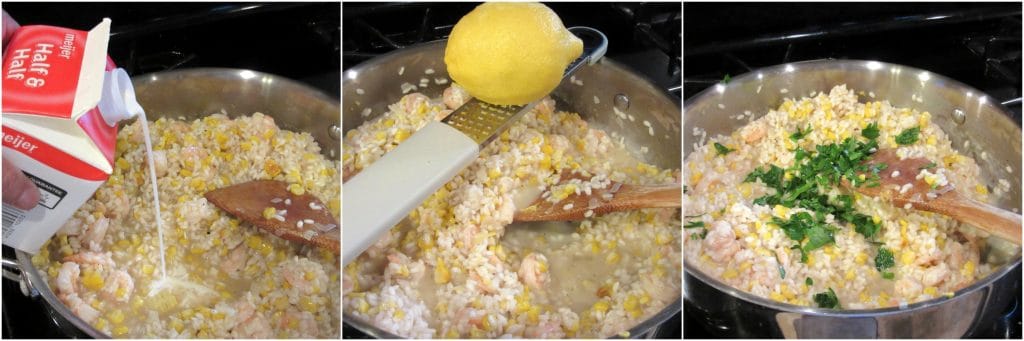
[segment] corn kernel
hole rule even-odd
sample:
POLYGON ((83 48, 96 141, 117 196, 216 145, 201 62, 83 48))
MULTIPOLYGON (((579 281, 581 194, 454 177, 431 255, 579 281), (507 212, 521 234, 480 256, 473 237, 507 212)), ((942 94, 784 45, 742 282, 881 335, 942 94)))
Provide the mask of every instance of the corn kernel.
POLYGON ((109 313, 107 317, 109 321, 115 324, 120 324, 124 321, 125 317, 124 312, 120 309, 115 309, 109 313))
POLYGON ((400 129, 395 133, 394 137, 395 141, 400 143, 401 142, 405 140, 410 136, 410 132, 409 131, 404 129, 400 129))
POLYGON ((691 176, 691 184, 695 184, 699 182, 702 179, 703 173, 698 171, 696 172, 694 172, 691 176))
POLYGON ((855 262, 859 265, 861 265, 865 264, 868 257, 866 253, 862 252, 859 252, 855 257, 855 262))
POLYGON ((973 275, 975 270, 975 264, 973 261, 969 261, 965 263, 961 272, 963 276, 967 277, 973 275))
POLYGON ((625 311, 629 313, 634 319, 640 316, 642 312, 640 306, 639 300, 637 296, 633 295, 629 295, 626 299, 623 304, 625 311))
POLYGON ((606 264, 612 265, 616 264, 621 260, 621 256, 616 252, 611 252, 606 258, 606 264))
POLYGON ((934 297, 935 296, 937 296, 937 288, 932 286, 929 286, 924 289, 924 293, 934 297))
POLYGON ((537 324, 539 321, 540 310, 538 307, 534 306, 532 307, 531 307, 527 313, 527 317, 528 321, 532 324, 537 324))
POLYGON ((276 209, 273 207, 267 207, 263 210, 262 214, 263 218, 268 220, 273 218, 276 214, 276 209))
POLYGON ((92 271, 88 271, 85 275, 82 276, 82 284, 87 288, 93 290, 98 290, 102 288, 104 284, 104 280, 101 276, 96 273, 92 271))
POLYGON ((296 184, 292 184, 288 186, 288 189, 292 194, 297 195, 301 195, 305 194, 305 190, 302 185, 296 184))
POLYGON ((272 160, 267 160, 264 164, 264 170, 269 177, 274 177, 282 173, 282 169, 278 164, 272 160))
POLYGON ((181 333, 184 329, 184 324, 180 321, 176 320, 172 320, 171 323, 171 327, 175 329, 177 331, 175 332, 181 333))
POLYGON ((787 207, 780 205, 775 205, 773 209, 773 213, 774 212, 776 216, 784 218, 787 217, 787 214, 789 210, 787 207))
POLYGON ((610 308, 610 304, 605 300, 599 300, 601 301, 597 301, 592 307, 592 310, 602 312, 607 312, 610 308))
POLYGON ((315 312, 317 311, 317 307, 315 303, 308 297, 310 296, 301 296, 299 300, 299 307, 303 310, 309 312, 315 312))
POLYGON ((908 265, 912 264, 915 259, 916 255, 913 251, 908 250, 903 252, 901 256, 901 260, 904 264, 908 265))

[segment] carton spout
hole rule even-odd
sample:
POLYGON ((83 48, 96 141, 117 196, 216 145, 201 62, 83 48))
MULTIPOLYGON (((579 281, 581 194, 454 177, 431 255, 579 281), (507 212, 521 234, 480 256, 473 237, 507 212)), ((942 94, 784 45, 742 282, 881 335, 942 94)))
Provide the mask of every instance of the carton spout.
POLYGON ((113 126, 122 120, 126 120, 139 115, 144 115, 144 110, 137 101, 134 90, 130 78, 122 68, 117 68, 105 73, 103 91, 101 99, 98 106, 101 114, 105 121, 109 126, 113 126))

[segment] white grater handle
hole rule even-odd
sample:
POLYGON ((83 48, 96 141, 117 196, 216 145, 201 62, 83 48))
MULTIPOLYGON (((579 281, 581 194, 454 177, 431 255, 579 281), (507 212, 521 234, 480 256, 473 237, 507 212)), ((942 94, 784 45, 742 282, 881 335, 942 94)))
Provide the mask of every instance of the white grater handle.
POLYGON ((457 130, 441 122, 431 122, 352 178, 343 184, 342 245, 343 264, 348 264, 380 238, 382 234, 405 218, 411 211, 473 161, 479 153, 478 143, 457 130))

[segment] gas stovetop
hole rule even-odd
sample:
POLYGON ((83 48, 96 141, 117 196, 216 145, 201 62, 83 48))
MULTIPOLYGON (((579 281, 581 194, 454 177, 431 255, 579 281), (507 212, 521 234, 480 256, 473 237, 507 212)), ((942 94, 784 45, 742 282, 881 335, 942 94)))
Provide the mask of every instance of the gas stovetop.
MULTIPOLYGON (((874 60, 911 66, 944 75, 986 92, 1011 110, 1017 123, 1021 123, 1021 3, 985 4, 923 4, 733 4, 687 3, 684 9, 684 98, 689 98, 729 76, 735 76, 763 67, 804 60, 827 59, 853 59, 874 60)), ((991 322, 970 336, 989 338, 1021 338, 1021 283, 1017 280, 1016 303, 1004 311, 1001 318, 991 322)), ((729 330, 708 330, 699 320, 699 314, 688 314, 684 320, 685 338, 706 338, 729 334, 729 330)), ((684 311, 689 312, 691 307, 684 303, 684 311)), ((1021 276, 1019 265, 1015 276, 1021 276)))
MULTIPOLYGON (((677 97, 681 96, 681 7, 679 3, 545 3, 557 13, 566 27, 587 26, 601 30, 610 41, 606 57, 626 65, 649 79, 656 85, 677 97)), ((385 53, 419 43, 445 39, 458 19, 473 9, 478 3, 345 3, 342 7, 343 23, 342 66, 346 69, 385 53)), ((682 318, 677 314, 660 326, 652 337, 679 339, 682 318)), ((343 331, 343 338, 370 338, 365 334, 345 323, 343 331)))
MULTIPOLYGON (((340 97, 340 6, 336 3, 278 3, 274 4, 216 3, 151 3, 141 4, 107 3, 4 3, 4 10, 22 25, 42 24, 88 30, 107 16, 113 21, 108 55, 133 76, 148 73, 186 68, 209 67, 243 68, 278 75, 305 83, 335 98, 340 97)), ((16 282, 4 279, 3 284, 3 338, 67 338, 54 327, 41 303, 24 297, 16 282)), ((4 246, 4 257, 8 259, 10 250, 4 246)))

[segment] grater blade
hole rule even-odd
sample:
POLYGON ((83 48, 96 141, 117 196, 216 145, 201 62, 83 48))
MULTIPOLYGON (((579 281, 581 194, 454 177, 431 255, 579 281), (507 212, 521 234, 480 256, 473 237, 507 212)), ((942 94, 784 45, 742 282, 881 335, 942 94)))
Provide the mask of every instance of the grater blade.
POLYGON ((472 139, 482 147, 486 145, 503 131, 523 113, 529 112, 535 106, 536 102, 524 106, 506 105, 496 105, 477 100, 475 98, 460 107, 442 121, 458 130, 472 139))
MULTIPOLYGON (((532 110, 540 101, 536 101, 524 106, 491 104, 472 98, 441 121, 466 135, 479 144, 481 148, 486 145, 507 128, 522 115, 532 110)), ((598 30, 587 27, 573 27, 568 30, 584 40, 584 50, 581 56, 568 65, 563 75, 563 79, 568 77, 583 65, 596 63, 605 53, 607 49, 607 38, 598 30)))

